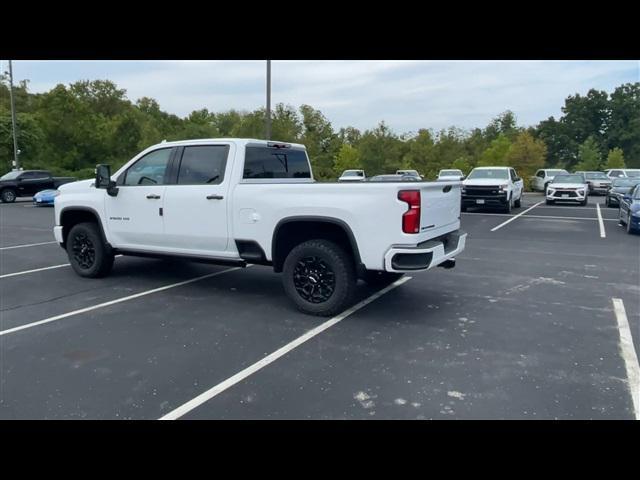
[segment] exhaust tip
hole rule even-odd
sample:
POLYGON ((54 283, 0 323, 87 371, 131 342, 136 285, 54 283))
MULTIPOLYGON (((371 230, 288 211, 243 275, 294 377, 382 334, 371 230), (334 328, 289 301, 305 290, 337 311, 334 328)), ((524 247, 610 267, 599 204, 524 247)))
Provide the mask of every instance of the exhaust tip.
POLYGON ((455 259, 449 259, 438 265, 438 267, 441 267, 446 269, 450 269, 455 267, 456 263, 455 259))

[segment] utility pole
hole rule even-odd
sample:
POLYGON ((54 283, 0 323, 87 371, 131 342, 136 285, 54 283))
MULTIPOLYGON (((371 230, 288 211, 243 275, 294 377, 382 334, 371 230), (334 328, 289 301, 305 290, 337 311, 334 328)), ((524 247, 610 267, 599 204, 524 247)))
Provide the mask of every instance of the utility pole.
POLYGON ((12 66, 12 62, 13 61, 9 60, 9 71, 10 93, 11 112, 12 122, 13 137, 14 151, 14 155, 13 168, 17 170, 19 169, 18 151, 17 142, 16 117, 15 107, 15 103, 13 91, 13 81, 12 66))
POLYGON ((271 139, 271 61, 267 59, 266 92, 266 139, 269 140, 271 139))

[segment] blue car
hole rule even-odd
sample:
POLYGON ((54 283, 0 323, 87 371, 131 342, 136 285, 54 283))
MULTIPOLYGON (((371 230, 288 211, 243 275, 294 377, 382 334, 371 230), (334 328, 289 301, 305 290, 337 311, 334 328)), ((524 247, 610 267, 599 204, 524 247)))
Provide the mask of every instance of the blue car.
POLYGON ((48 205, 53 206, 55 197, 59 194, 59 190, 48 189, 47 190, 43 190, 35 194, 33 198, 33 202, 35 206, 48 205))
POLYGON ((628 233, 633 233, 640 232, 640 184, 638 184, 627 194, 620 199, 619 218, 619 223, 625 225, 628 233))

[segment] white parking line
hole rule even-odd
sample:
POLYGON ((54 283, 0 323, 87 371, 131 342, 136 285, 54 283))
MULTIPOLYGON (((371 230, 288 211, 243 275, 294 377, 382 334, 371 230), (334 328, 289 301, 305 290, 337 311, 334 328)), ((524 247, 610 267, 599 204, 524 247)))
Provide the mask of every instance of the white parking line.
POLYGON ((23 248, 37 246, 58 243, 55 241, 49 241, 51 242, 46 242, 31 244, 18 245, 5 247, 0 247, 0 250, 6 250, 10 249, 23 248))
POLYGON ((67 263, 68 264, 63 264, 46 267, 35 269, 24 271, 1 275, 0 274, 0 279, 16 276, 47 270, 59 268, 71 265, 67 263))
POLYGON ((211 399, 290 352, 307 341, 321 333, 393 289, 410 280, 413 277, 403 277, 395 282, 327 321, 315 328, 309 331, 260 360, 218 384, 160 418, 160 420, 176 420, 211 399))
MULTIPOLYGON (((597 221, 597 218, 587 217, 574 217, 562 216, 540 215, 526 215, 522 218, 550 219, 565 220, 582 220, 597 221)), ((488 213, 470 213, 462 212, 463 215, 477 216, 481 215, 490 216, 494 216, 513 217, 514 215, 510 214, 488 213)), ((617 219, 611 219, 603 218, 603 221, 613 221, 617 222, 617 219)))
POLYGON ((490 230, 492 231, 491 232, 495 231, 499 229, 518 218, 536 207, 543 203, 542 201, 541 201, 524 211, 515 216, 499 225, 490 230))
POLYGON ((606 238, 606 235, 603 220, 600 209, 599 205, 597 203, 597 213, 600 231, 600 237, 602 238, 606 238))
MULTIPOLYGON (((0 275, 0 279, 5 278, 22 275, 47 270, 70 266, 70 263, 65 263, 67 264, 63 264, 46 267, 35 269, 0 275)), ((121 257, 124 256, 120 254, 115 256, 115 258, 121 257)))
POLYGON ((173 288, 185 285, 236 270, 242 267, 234 267, 225 270, 204 275, 187 280, 146 291, 99 304, 48 318, 42 320, 0 331, 0 337, 12 333, 59 320, 80 314, 131 300, 148 295, 173 288))
POLYGON ((621 355, 625 363, 629 387, 632 398, 632 402, 634 407, 635 419, 640 421, 640 367, 633 341, 623 302, 620 298, 612 298, 615 313, 617 321, 620 338, 620 347, 621 355))

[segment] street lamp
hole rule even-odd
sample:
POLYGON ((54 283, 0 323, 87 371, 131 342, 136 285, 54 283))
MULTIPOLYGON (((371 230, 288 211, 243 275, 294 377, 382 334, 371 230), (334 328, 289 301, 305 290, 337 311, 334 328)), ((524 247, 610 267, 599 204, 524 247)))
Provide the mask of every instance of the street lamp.
POLYGON ((269 140, 271 139, 271 61, 267 60, 266 85, 266 139, 269 140))
POLYGON ((16 122, 15 101, 13 91, 13 82, 12 65, 12 61, 10 60, 8 61, 9 67, 9 71, 8 71, 10 87, 9 89, 10 93, 11 114, 12 122, 13 141, 14 147, 14 152, 13 169, 18 170, 19 168, 19 163, 18 156, 20 152, 17 146, 17 131, 16 122))

